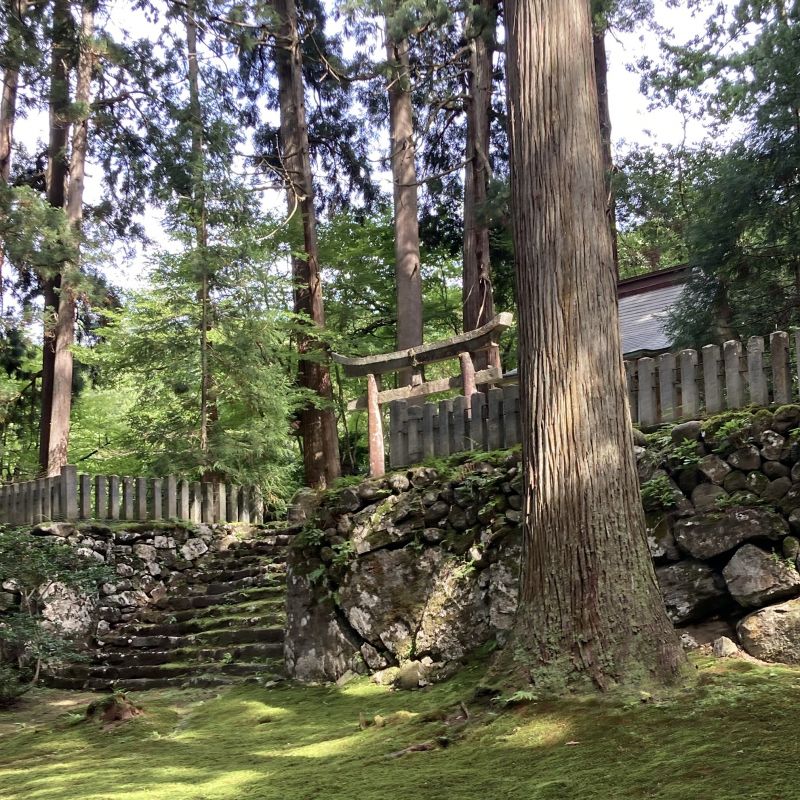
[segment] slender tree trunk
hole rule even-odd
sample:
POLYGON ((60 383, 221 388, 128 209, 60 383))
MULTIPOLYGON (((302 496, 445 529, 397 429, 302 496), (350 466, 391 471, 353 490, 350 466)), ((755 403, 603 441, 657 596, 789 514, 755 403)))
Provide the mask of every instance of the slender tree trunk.
MULTIPOLYGON (((47 173, 46 178, 48 203, 55 208, 64 208, 68 170, 67 149, 69 130, 69 116, 70 94, 67 63, 71 22, 70 10, 68 0, 54 0, 51 42, 51 68, 49 94, 49 135, 47 173)), ((44 322, 42 370, 39 462, 42 473, 49 474, 49 464, 55 364, 56 358, 56 331, 58 324, 59 293, 61 284, 61 271, 54 274, 45 274, 41 276, 44 322)))
MULTIPOLYGON (((386 44, 387 58, 391 69, 388 90, 390 121, 390 152, 393 183, 397 314, 396 342, 397 349, 407 349, 421 344, 423 340, 422 295, 418 215, 418 193, 409 62, 408 40, 392 41, 387 20, 386 44)), ((398 373, 399 386, 411 384, 414 370, 403 370, 398 373)))
POLYGON ((608 67, 605 40, 605 29, 599 31, 594 29, 592 37, 593 53, 596 81, 602 159, 605 178, 605 184, 607 207, 607 216, 612 239, 612 250, 615 268, 618 272, 618 253, 616 219, 616 205, 612 182, 613 168, 613 162, 611 146, 611 125, 607 79, 608 67))
POLYGON ((685 656, 666 615, 649 554, 635 466, 631 428, 624 381, 615 291, 616 283, 606 205, 588 3, 584 0, 510 0, 506 7, 507 54, 512 200, 519 307, 519 354, 525 503, 521 598, 508 656, 541 691, 557 691, 572 683, 605 689, 619 682, 674 680, 681 671, 685 656))
MULTIPOLYGON (((468 13, 466 24, 470 51, 470 66, 468 74, 468 98, 466 108, 467 121, 464 196, 464 227, 462 297, 463 327, 465 331, 474 330, 494 317, 494 306, 490 270, 489 229, 485 209, 491 170, 489 159, 489 142, 496 13, 496 0, 480 0, 468 13)), ((497 347, 489 351, 481 351, 473 355, 475 369, 484 369, 492 360, 492 366, 500 367, 497 347)))
POLYGON ((196 6, 194 0, 189 0, 186 7, 185 19, 187 42, 187 51, 191 137, 192 190, 195 233, 195 249, 200 271, 200 285, 197 296, 200 307, 200 350, 201 386, 199 442, 201 452, 205 460, 208 452, 208 432, 210 419, 216 416, 216 405, 213 400, 213 383, 209 360, 209 330, 211 325, 210 292, 210 279, 206 254, 207 244, 207 214, 205 194, 205 162, 203 148, 203 122, 200 95, 200 78, 197 51, 197 31, 196 6))
MULTIPOLYGON (((307 316, 314 327, 323 328, 325 321, 318 251, 315 208, 307 127, 300 41, 294 0, 274 0, 274 7, 279 17, 278 45, 275 50, 279 93, 281 146, 289 212, 302 225, 303 255, 292 258, 295 312, 307 316)), ((326 488, 340 475, 338 435, 334 413, 332 385, 328 367, 319 360, 321 345, 314 335, 304 333, 297 342, 300 355, 300 384, 313 392, 319 398, 318 402, 303 409, 300 418, 302 438, 305 480, 308 486, 326 488)))
POLYGON ((76 305, 73 282, 79 267, 85 169, 87 155, 93 61, 94 11, 91 2, 85 2, 82 7, 80 35, 80 51, 75 92, 75 104, 78 116, 73 123, 73 129, 66 210, 68 223, 75 236, 75 262, 65 264, 62 272, 58 303, 58 312, 54 336, 54 364, 51 419, 48 461, 48 475, 54 476, 60 474, 61 467, 67 464, 72 396, 73 359, 71 348, 74 342, 76 305))
MULTIPOLYGON (((3 73, 2 95, 0 95, 0 182, 8 184, 10 178, 11 156, 13 144, 13 131, 16 118, 17 98, 19 78, 19 64, 8 64, 3 73)), ((12 0, 11 9, 12 16, 9 27, 9 39, 12 35, 11 31, 14 27, 21 28, 23 24, 23 18, 27 8, 27 0, 12 0)), ((4 286, 3 279, 5 256, 5 250, 0 245, 0 316, 4 310, 4 286)))

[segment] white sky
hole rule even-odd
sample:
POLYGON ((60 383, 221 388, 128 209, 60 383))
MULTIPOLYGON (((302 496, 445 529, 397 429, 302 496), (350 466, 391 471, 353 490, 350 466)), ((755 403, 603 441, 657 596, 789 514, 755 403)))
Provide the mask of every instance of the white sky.
MULTIPOLYGON (((670 109, 648 110, 648 100, 640 93, 639 75, 630 68, 640 56, 647 53, 654 54, 657 47, 657 37, 647 29, 627 34, 613 34, 607 37, 609 72, 608 79, 613 142, 616 147, 622 142, 656 145, 679 144, 686 134, 688 143, 697 143, 703 139, 704 132, 702 122, 690 121, 684 134, 684 119, 678 111, 670 109)), ((666 0, 655 0, 655 17, 659 24, 674 31, 676 41, 684 41, 697 32, 703 21, 678 10, 667 8, 666 0)), ((134 264, 121 257, 119 263, 109 268, 111 281, 125 288, 132 288, 142 283, 147 270, 146 259, 138 258, 134 264)), ((35 141, 46 137, 46 116, 36 115, 19 122, 16 132, 20 140, 32 146, 35 141)), ((160 224, 160 214, 153 208, 148 215, 147 227, 153 237, 166 244, 168 237, 154 235, 160 224)), ((111 13, 112 19, 123 19, 128 0, 114 0, 111 13)), ((98 195, 92 191, 93 177, 97 177, 97 169, 90 166, 87 175, 87 198, 98 195)), ((275 201, 282 211, 283 198, 277 197, 275 201)))

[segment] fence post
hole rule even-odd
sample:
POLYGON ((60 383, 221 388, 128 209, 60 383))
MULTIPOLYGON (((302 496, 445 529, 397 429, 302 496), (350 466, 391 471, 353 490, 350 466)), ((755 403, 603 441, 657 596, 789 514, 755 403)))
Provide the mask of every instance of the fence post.
POLYGON ((240 521, 244 523, 250 523, 250 496, 249 487, 245 486, 241 488, 241 500, 240 521))
POLYGON ((202 522, 202 509, 201 486, 200 482, 192 482, 191 487, 191 501, 189 517, 191 521, 198 524, 202 522))
POLYGON ((719 377, 720 348, 716 345, 711 344, 703 347, 702 352, 705 407, 707 413, 717 413, 722 410, 722 395, 719 377))
POLYGON ((770 349, 773 392, 773 399, 774 403, 783 405, 791 402, 792 394, 789 343, 789 337, 787 333, 782 331, 775 331, 770 336, 770 349))
POLYGON ((253 490, 253 507, 254 511, 253 516, 253 522, 260 525, 264 523, 265 515, 265 505, 261 488, 260 486, 255 486, 253 490))
POLYGON ((147 520, 147 479, 143 477, 137 477, 135 481, 136 497, 135 510, 136 508, 136 520, 147 520))
POLYGON ((79 508, 79 515, 80 519, 89 519, 92 517, 91 504, 91 480, 89 475, 81 474, 78 479, 80 491, 79 508))
POLYGON ((435 448, 435 454, 437 457, 448 456, 451 452, 450 448, 451 428, 452 400, 439 400, 438 423, 435 448))
POLYGON ((404 466, 408 463, 407 440, 407 403, 403 399, 390 402, 390 465, 392 469, 404 466))
POLYGON ((177 482, 175 476, 170 475, 166 479, 165 488, 166 500, 164 512, 166 519, 174 519, 178 516, 177 507, 177 482))
POLYGON ((747 342, 748 379, 751 403, 761 406, 769 405, 769 398, 768 389, 765 377, 763 363, 764 341, 762 337, 752 336, 747 342))
POLYGON ((685 417, 695 417, 699 411, 699 398, 696 377, 696 369, 698 361, 697 352, 691 349, 686 349, 680 352, 679 357, 681 380, 681 391, 682 403, 681 414, 685 417))
POLYGON ((96 519, 103 520, 109 518, 108 507, 108 493, 107 480, 105 476, 95 476, 95 497, 96 519))
POLYGON ((239 522, 239 495, 238 486, 234 485, 228 485, 227 490, 226 506, 228 517, 228 521, 233 522, 239 522))
POLYGON ((487 428, 488 426, 488 446, 489 450, 496 450, 502 448, 503 444, 503 391, 499 388, 490 388, 487 393, 488 411, 487 428))
POLYGON ((723 344, 726 392, 726 408, 732 409, 744 407, 744 400, 743 383, 741 371, 741 343, 736 340, 730 340, 723 344))
POLYGON ((216 522, 216 516, 214 498, 214 483, 206 481, 202 483, 202 521, 209 524, 216 522))
POLYGON ((677 408, 675 386, 675 356, 670 353, 664 353, 657 358, 658 380, 658 394, 659 398, 658 409, 658 421, 670 421, 677 418, 677 408))
POLYGON ((467 437, 467 433, 465 421, 465 416, 467 405, 467 399, 463 396, 457 396, 453 401, 453 434, 454 448, 452 452, 456 453, 470 449, 467 437))
POLYGON ((378 399, 378 391, 377 382, 374 374, 368 374, 367 379, 368 443, 369 447, 370 477, 382 477, 385 473, 385 459, 383 426, 380 405, 378 399))
POLYGON ((157 520, 162 519, 163 509, 163 500, 162 493, 163 483, 162 479, 156 478, 151 481, 152 493, 152 519, 157 520))
POLYGON ((484 414, 485 394, 477 391, 469 397, 470 405, 470 449, 474 450, 487 449, 487 434, 484 414))
POLYGON ((655 363, 653 359, 648 357, 644 357, 637 360, 637 367, 639 379, 638 392, 638 422, 641 427, 652 427, 657 421, 655 390, 655 363))
POLYGON ((422 453, 423 459, 429 459, 434 457, 435 453, 435 426, 437 414, 437 404, 428 402, 422 406, 423 411, 422 426, 422 453))
POLYGON ((637 381, 636 368, 635 362, 628 361, 624 361, 624 365, 629 404, 629 409, 632 422, 638 423, 638 406, 636 386, 637 381))
POLYGON ((60 512, 62 517, 68 521, 75 521, 78 517, 77 488, 77 468, 72 465, 66 465, 61 468, 60 487, 60 512))
POLYGON ((461 352, 459 356, 462 380, 462 392, 465 397, 470 398, 476 392, 475 375, 474 365, 471 356, 469 352, 461 352))
POLYGON ((422 453, 421 428, 423 411, 421 406, 415 405, 407 408, 407 434, 406 438, 407 446, 407 459, 406 464, 413 464, 422 460, 422 453))
POLYGON ((113 475, 109 477, 109 516, 111 520, 116 520, 120 519, 120 477, 113 475))
POLYGON ((503 392, 503 419, 504 447, 508 448, 520 443, 519 400, 519 384, 504 387, 503 392))
POLYGON ((131 521, 134 517, 134 481, 132 477, 124 476, 122 479, 122 518, 127 521, 131 521))
POLYGON ((45 491, 46 484, 45 480, 40 478, 36 480, 36 488, 34 514, 34 522, 37 523, 44 521, 46 519, 44 511, 45 491))
POLYGON ((184 521, 188 521, 192 519, 192 515, 190 501, 190 489, 189 482, 184 479, 180 479, 178 486, 178 505, 177 514, 178 518, 184 521))
POLYGON ((216 497, 215 502, 217 510, 217 522, 223 523, 227 522, 227 488, 225 483, 219 483, 215 485, 215 491, 216 497))

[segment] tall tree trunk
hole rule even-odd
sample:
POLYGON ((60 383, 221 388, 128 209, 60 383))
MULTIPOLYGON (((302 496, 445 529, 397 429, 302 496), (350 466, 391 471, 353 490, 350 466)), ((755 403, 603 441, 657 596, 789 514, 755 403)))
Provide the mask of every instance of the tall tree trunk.
POLYGON ((607 216, 612 239, 612 251, 615 268, 618 272, 618 251, 616 217, 616 204, 612 185, 613 163, 611 144, 611 125, 607 79, 608 75, 608 67, 605 40, 606 29, 599 30, 595 29, 592 34, 593 54, 597 92, 601 149, 604 173, 607 205, 607 216))
MULTIPOLYGON (((418 215, 418 193, 409 62, 408 41, 404 39, 395 41, 391 38, 387 19, 386 43, 387 57, 390 67, 388 94, 390 118, 390 152, 393 183, 394 213, 396 298, 397 304, 396 347, 400 350, 417 346, 423 342, 422 293, 418 215)), ((409 369, 398 372, 398 382, 400 386, 412 383, 414 371, 409 369)))
MULTIPOLYGON (((7 64, 3 74, 2 93, 0 97, 0 182, 7 185, 10 179, 11 156, 13 144, 13 131, 16 118, 17 98, 19 79, 19 64, 7 64)), ((23 18, 27 8, 27 0, 12 0, 11 7, 11 14, 8 37, 12 38, 12 30, 22 28, 23 24, 23 18)), ((0 245, 0 316, 4 309, 4 292, 3 279, 5 255, 4 249, 0 245)))
POLYGON ((92 2, 85 2, 82 7, 80 35, 80 49, 75 92, 75 105, 79 115, 73 122, 73 127, 66 210, 68 223, 75 236, 75 262, 66 262, 62 271, 58 302, 58 312, 54 336, 54 364, 51 419, 48 461, 48 475, 59 475, 62 466, 67 465, 72 395, 73 357, 71 349, 74 342, 76 305, 73 284, 80 261, 80 245, 83 204, 85 168, 87 154, 93 60, 94 12, 92 2))
MULTIPOLYGON (((470 51, 470 65, 468 75, 468 98, 466 106, 467 121, 464 196, 464 227, 462 297, 463 327, 465 331, 474 330, 494 317, 494 306, 490 270, 489 229, 485 208, 491 171, 489 159, 489 143, 496 14, 496 0, 481 0, 468 11, 466 24, 470 51)), ((492 366, 500 367, 497 347, 475 353, 473 359, 476 369, 483 369, 492 361, 492 366)))
MULTIPOLYGON (((51 66, 49 96, 49 135, 46 183, 48 204, 56 208, 64 208, 68 170, 67 149, 69 130, 69 116, 70 94, 67 64, 71 24, 71 18, 68 0, 54 0, 51 40, 51 66)), ((61 271, 41 276, 44 321, 42 367, 39 461, 41 473, 49 474, 49 462, 56 348, 56 331, 58 324, 59 293, 61 284, 61 271)))
POLYGON ((531 682, 543 691, 557 690, 572 682, 605 689, 617 683, 640 680, 670 681, 680 673, 685 657, 666 614, 647 546, 623 372, 610 233, 607 220, 589 11, 587 0, 510 0, 506 8, 508 91, 512 202, 519 308, 519 355, 525 500, 521 598, 509 653, 531 682))
MULTIPOLYGON (((275 52, 279 90, 280 132, 283 165, 287 187, 287 199, 290 215, 299 216, 303 239, 303 254, 293 256, 294 311, 307 317, 315 327, 324 328, 325 320, 319 262, 314 198, 306 116, 300 40, 297 28, 297 14, 294 0, 274 0, 274 7, 280 19, 277 46, 275 52)), ((326 488, 340 475, 338 436, 335 416, 332 409, 333 395, 330 374, 327 366, 319 360, 321 345, 313 334, 302 334, 298 342, 300 357, 300 384, 317 395, 320 401, 304 408, 300 414, 305 480, 308 486, 326 488)))
POLYGON ((205 162, 203 148, 203 122, 200 95, 200 78, 197 51, 197 32, 196 5, 194 0, 189 0, 186 6, 185 19, 187 42, 187 51, 191 137, 192 194, 195 234, 195 250, 200 270, 200 285, 197 296, 200 307, 200 353, 201 383, 199 443, 203 458, 207 460, 209 420, 216 415, 216 405, 213 401, 213 383, 209 360, 209 335, 211 311, 210 306, 210 279, 206 254, 207 244, 207 212, 205 194, 205 162))

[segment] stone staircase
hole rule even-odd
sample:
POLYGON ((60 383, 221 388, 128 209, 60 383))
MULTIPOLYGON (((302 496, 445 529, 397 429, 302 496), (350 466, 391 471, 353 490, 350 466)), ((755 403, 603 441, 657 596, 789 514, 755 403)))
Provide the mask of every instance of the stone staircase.
POLYGON ((204 559, 202 565, 183 573, 179 583, 170 586, 167 597, 157 606, 144 607, 131 619, 114 627, 100 638, 95 638, 85 655, 88 660, 70 664, 45 678, 46 683, 55 688, 107 691, 115 689, 136 690, 165 687, 207 687, 247 681, 279 680, 284 677, 283 647, 285 619, 286 554, 296 528, 286 527, 257 539, 240 541, 204 559))

